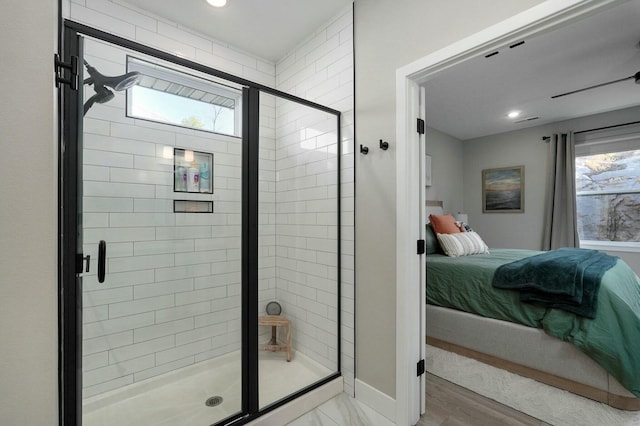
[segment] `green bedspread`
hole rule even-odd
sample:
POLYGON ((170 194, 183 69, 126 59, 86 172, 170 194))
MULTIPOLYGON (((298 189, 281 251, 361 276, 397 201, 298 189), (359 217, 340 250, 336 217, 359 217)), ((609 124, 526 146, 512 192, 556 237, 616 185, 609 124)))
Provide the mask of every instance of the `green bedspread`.
POLYGON ((640 398, 640 280, 625 262, 620 260, 603 275, 597 301, 597 314, 593 320, 564 311, 520 302, 518 291, 493 288, 491 284, 494 272, 497 266, 542 253, 538 251, 506 249, 492 249, 490 254, 483 254, 453 258, 436 254, 427 256, 427 303, 457 309, 487 317, 508 321, 543 329, 550 335, 571 343, 597 362, 636 396, 640 398))
POLYGON ((606 271, 615 265, 618 258, 597 250, 593 250, 577 248, 561 248, 556 250, 547 251, 499 266, 495 271, 493 278, 492 285, 497 288, 519 290, 519 301, 531 303, 548 308, 559 308, 594 320, 597 307, 597 297, 602 277, 606 271))

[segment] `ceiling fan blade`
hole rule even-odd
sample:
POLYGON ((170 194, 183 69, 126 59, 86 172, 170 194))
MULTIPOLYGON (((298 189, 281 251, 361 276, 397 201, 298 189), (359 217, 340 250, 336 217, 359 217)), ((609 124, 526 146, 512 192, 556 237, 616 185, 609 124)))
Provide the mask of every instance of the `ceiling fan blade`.
POLYGON ((631 79, 635 79, 636 75, 632 75, 632 76, 627 77, 595 85, 580 89, 552 96, 550 97, 553 99, 573 94, 585 91, 604 86, 624 81, 631 79))

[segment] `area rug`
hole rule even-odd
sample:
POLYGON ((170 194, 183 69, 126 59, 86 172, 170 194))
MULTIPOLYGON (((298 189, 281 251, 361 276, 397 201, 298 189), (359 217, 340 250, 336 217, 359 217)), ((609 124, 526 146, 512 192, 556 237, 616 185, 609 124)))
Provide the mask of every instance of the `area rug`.
POLYGON ((640 426, 640 412, 633 412, 618 410, 601 403, 541 383, 435 347, 427 345, 426 370, 437 376, 553 425, 564 426, 640 426))

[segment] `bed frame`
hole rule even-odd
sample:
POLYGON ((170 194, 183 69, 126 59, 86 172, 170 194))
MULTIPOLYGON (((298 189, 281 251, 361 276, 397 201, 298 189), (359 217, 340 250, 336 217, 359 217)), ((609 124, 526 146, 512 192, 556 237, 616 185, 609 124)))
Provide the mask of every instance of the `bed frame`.
MULTIPOLYGON (((571 344, 546 334, 543 330, 460 311, 427 304, 426 313, 426 338, 427 344, 473 359, 606 404, 619 409, 634 411, 640 411, 640 399, 623 387, 620 383, 598 364, 571 344)), ((425 211, 428 220, 428 214, 443 214, 443 202, 439 200, 426 200, 425 211)))
POLYGON ((609 405, 614 408, 633 411, 640 411, 640 399, 623 387, 620 383, 598 364, 571 344, 546 334, 543 330, 508 322, 484 317, 460 311, 427 304, 427 344, 476 360, 609 405))

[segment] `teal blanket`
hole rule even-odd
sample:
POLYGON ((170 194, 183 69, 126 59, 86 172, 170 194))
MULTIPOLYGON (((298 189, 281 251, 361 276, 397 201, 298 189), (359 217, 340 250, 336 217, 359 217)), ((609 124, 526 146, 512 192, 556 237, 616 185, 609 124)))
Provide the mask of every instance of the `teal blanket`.
POLYGON ((597 307, 595 318, 590 319, 563 310, 520 302, 518 291, 494 288, 491 284, 496 269, 501 265, 542 253, 538 251, 505 249, 492 249, 490 254, 483 254, 453 258, 437 254, 427 255, 427 303, 464 311, 487 317, 544 329, 546 333, 572 344, 597 362, 631 392, 640 398, 640 279, 626 263, 620 259, 603 274, 596 303, 597 307))
POLYGON ((597 297, 602 277, 606 271, 615 265, 618 258, 596 250, 573 248, 562 248, 522 259, 499 266, 495 272, 492 285, 497 288, 519 290, 520 301, 568 311, 591 319, 595 318, 597 306, 597 297))

